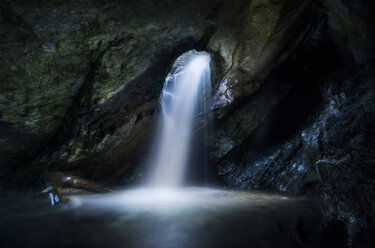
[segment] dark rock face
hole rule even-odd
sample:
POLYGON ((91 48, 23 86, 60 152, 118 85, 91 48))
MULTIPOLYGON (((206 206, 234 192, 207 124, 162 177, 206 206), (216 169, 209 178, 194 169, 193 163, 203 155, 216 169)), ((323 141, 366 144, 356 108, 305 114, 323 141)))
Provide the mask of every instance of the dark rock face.
MULTIPOLYGON (((212 9, 216 7, 218 1, 142 1, 77 1, 71 4, 64 1, 1 1, 1 31, 8 34, 1 38, 1 82, 0 95, 1 127, 0 177, 5 177, 3 181, 9 181, 9 174, 21 175, 24 170, 36 170, 36 175, 48 168, 74 171, 92 178, 96 176, 104 178, 110 174, 115 175, 118 181, 122 178, 124 170, 142 153, 147 145, 149 131, 152 124, 159 94, 165 76, 172 61, 181 53, 192 48, 202 46, 206 36, 212 32, 213 25, 209 20, 212 9)), ((25 174, 18 179, 25 180, 25 174)))
POLYGON ((233 26, 223 25, 219 26, 213 35, 208 46, 212 50, 220 55, 223 60, 223 65, 225 74, 221 80, 220 85, 216 94, 214 107, 221 110, 216 113, 223 115, 229 110, 231 104, 253 94, 260 86, 271 70, 281 62, 295 47, 298 43, 307 26, 307 21, 310 15, 311 1, 296 1, 292 0, 288 1, 270 1, 256 0, 254 1, 248 1, 243 4, 238 6, 239 10, 228 8, 222 9, 223 13, 219 13, 218 23, 225 22, 229 18, 236 18, 239 25, 233 26))
MULTIPOLYGON (((373 127, 375 122, 374 87, 374 81, 363 69, 353 65, 334 72, 326 81, 321 82, 322 102, 321 106, 309 117, 307 122, 297 130, 293 138, 282 141, 278 139, 274 145, 266 144, 259 144, 256 133, 249 137, 248 141, 228 154, 223 160, 218 163, 218 172, 223 178, 226 183, 234 187, 249 189, 263 189, 302 194, 315 194, 322 195, 326 206, 323 211, 328 220, 333 221, 339 220, 344 224, 349 235, 348 243, 366 245, 371 244, 371 235, 373 223, 373 203, 375 188, 375 182, 373 173, 374 155, 374 140, 373 127)), ((278 128, 279 123, 273 123, 271 128, 278 128)), ((254 132, 262 132, 261 128, 254 132)))
POLYGON ((335 83, 328 84, 325 89, 325 100, 326 104, 318 121, 302 133, 304 139, 318 141, 309 144, 305 149, 311 149, 315 151, 314 163, 322 181, 323 194, 327 207, 326 216, 332 218, 341 220, 347 224, 347 230, 350 236, 350 243, 365 245, 369 244, 370 235, 362 230, 371 230, 373 224, 373 203, 375 188, 375 184, 373 168, 375 158, 373 151, 375 147, 373 127, 375 122, 374 81, 370 79, 368 74, 359 68, 353 68, 357 71, 352 71, 352 75, 347 75, 343 72, 335 83))
MULTIPOLYGON (((238 143, 233 143, 232 138, 237 137, 226 131, 223 139, 230 142, 219 142, 214 138, 213 159, 216 163, 219 175, 225 184, 244 189, 263 189, 293 193, 322 195, 326 206, 323 210, 327 220, 327 228, 333 225, 337 231, 341 224, 347 236, 347 244, 356 247, 370 247, 373 242, 375 180, 373 171, 374 159, 374 141, 373 128, 375 124, 374 87, 374 50, 368 39, 374 35, 374 29, 370 23, 369 11, 374 9, 374 4, 364 1, 351 10, 350 3, 343 1, 326 1, 324 9, 317 8, 311 30, 297 49, 276 69, 267 78, 260 89, 242 104, 237 105, 231 113, 216 123, 218 130, 228 130, 228 122, 237 133, 244 120, 253 118, 253 122, 248 121, 242 129, 250 131, 241 136, 242 140, 238 143), (266 117, 259 121, 257 115, 252 112, 242 110, 243 106, 255 105, 262 97, 275 102, 266 113, 266 117), (277 89, 279 98, 271 97, 271 89, 277 89), (242 113, 243 117, 237 121, 233 121, 233 117, 242 113), (285 86, 285 94, 280 94, 282 82, 285 86), (222 147, 223 153, 217 153, 217 147, 222 147)), ((264 111, 265 101, 258 109, 264 111)))
MULTIPOLYGON (((325 26, 326 18, 322 15, 316 15, 312 24, 312 28, 292 55, 279 66, 268 78, 260 89, 239 108, 232 112, 229 116, 232 122, 226 121, 216 123, 219 134, 221 130, 231 130, 225 126, 228 122, 233 125, 235 131, 244 130, 248 131, 239 135, 240 139, 237 146, 231 147, 228 152, 222 155, 218 162, 220 174, 225 178, 232 175, 228 169, 235 165, 236 174, 245 172, 241 169, 254 166, 260 169, 256 174, 266 179, 265 184, 274 184, 271 189, 286 191, 285 185, 276 185, 275 176, 280 177, 279 173, 283 170, 282 164, 290 160, 297 154, 304 154, 300 149, 302 142, 301 137, 296 137, 296 133, 308 120, 309 115, 316 111, 322 100, 322 95, 317 82, 327 73, 321 63, 328 65, 336 62, 331 59, 332 54, 325 40, 326 30, 325 26), (265 166, 269 163, 279 163, 279 165, 271 166, 265 166), (234 122, 244 126, 240 128, 232 123, 234 122), (253 106, 254 112, 249 111, 249 106, 253 106), (241 112, 242 118, 236 118, 241 112), (247 118, 247 124, 242 120, 247 118), (276 175, 271 176, 267 171, 276 175), (256 166, 263 163, 263 166, 256 166)), ((254 172, 251 168, 241 177, 248 178, 242 182, 230 180, 226 182, 246 189, 249 185, 246 180, 253 180, 252 187, 259 188, 261 179, 251 176, 254 172)), ((293 174, 302 176, 308 171, 302 158, 290 164, 293 174)), ((290 176, 285 173, 280 176, 289 180, 290 176)), ((225 136, 234 137, 226 131, 225 136)), ((217 133, 211 141, 216 141, 217 133)), ((296 183, 290 183, 291 187, 295 187, 296 183)))

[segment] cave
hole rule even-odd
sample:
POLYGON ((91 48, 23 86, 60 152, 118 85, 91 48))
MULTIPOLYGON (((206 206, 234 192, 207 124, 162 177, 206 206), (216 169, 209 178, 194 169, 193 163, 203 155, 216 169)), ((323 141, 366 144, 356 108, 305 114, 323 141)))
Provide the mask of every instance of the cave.
POLYGON ((129 247, 133 248, 266 247, 375 247, 375 2, 371 0, 204 0, 75 0, 0 0, 0 62, 0 247, 129 247))

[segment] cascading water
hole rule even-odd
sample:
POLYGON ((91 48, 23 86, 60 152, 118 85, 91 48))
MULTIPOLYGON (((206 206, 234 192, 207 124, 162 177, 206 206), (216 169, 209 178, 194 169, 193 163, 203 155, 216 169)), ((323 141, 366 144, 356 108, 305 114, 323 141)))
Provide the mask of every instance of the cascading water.
POLYGON ((164 87, 160 98, 161 112, 155 145, 152 157, 152 171, 149 180, 149 184, 154 187, 166 187, 171 188, 181 186, 183 182, 191 148, 191 143, 199 111, 201 116, 205 116, 205 106, 205 97, 210 93, 210 55, 205 52, 190 51, 179 57, 165 80, 164 87))

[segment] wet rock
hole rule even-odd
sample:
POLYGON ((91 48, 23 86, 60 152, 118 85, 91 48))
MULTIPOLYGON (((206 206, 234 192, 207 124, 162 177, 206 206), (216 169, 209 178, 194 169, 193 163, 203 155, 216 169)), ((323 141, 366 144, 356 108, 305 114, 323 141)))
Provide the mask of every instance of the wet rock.
POLYGON ((59 191, 60 190, 57 190, 51 186, 49 186, 47 187, 41 191, 41 194, 45 195, 48 198, 50 205, 55 206, 55 205, 59 205, 64 203, 64 200, 61 195, 59 191))
MULTIPOLYGON (((290 137, 296 135, 299 125, 303 125, 308 115, 319 105, 321 97, 319 87, 315 84, 316 74, 320 69, 322 56, 317 52, 324 44, 326 17, 317 15, 314 20, 309 35, 305 36, 300 45, 291 56, 287 59, 269 76, 260 89, 245 101, 240 104, 230 113, 215 122, 215 131, 210 138, 211 160, 220 167, 228 161, 234 160, 233 166, 243 167, 245 163, 249 165, 263 157, 251 155, 250 161, 246 159, 248 151, 254 150, 255 155, 260 148, 266 148, 261 152, 265 159, 272 163, 267 157, 279 157, 279 155, 271 155, 275 150, 282 149, 280 145, 280 139, 284 142, 288 140, 292 143, 300 143, 300 138, 292 139, 295 141, 290 141, 290 137), (297 120, 295 122, 288 120, 297 120)), ((301 164, 303 157, 296 159, 296 163, 301 164)), ((298 154, 303 154, 301 149, 298 154)), ((294 152, 300 149, 296 147, 294 152)), ((280 159, 277 163, 283 163, 280 159)), ((265 166, 268 162, 262 162, 265 166)))
POLYGON ((352 4, 347 1, 325 1, 332 5, 327 9, 319 9, 326 13, 321 15, 308 36, 302 42, 304 49, 297 50, 277 68, 293 68, 288 77, 279 77, 281 82, 290 81, 294 84, 284 84, 284 88, 272 86, 269 88, 277 90, 279 98, 266 96, 271 92, 266 86, 271 84, 272 75, 277 73, 277 69, 272 72, 268 78, 257 91, 218 120, 212 144, 212 159, 216 164, 219 175, 224 183, 233 187, 255 189, 265 189, 275 191, 304 194, 313 194, 324 198, 324 206, 323 210, 327 223, 322 232, 326 232, 330 235, 341 235, 344 245, 356 247, 370 247, 373 242, 374 208, 374 175, 370 165, 374 163, 373 149, 375 139, 373 129, 375 124, 373 56, 374 49, 368 43, 373 32, 371 25, 365 24, 371 19, 362 8, 366 5, 370 10, 372 5, 366 0, 352 9, 346 8, 352 4), (264 106, 253 108, 260 110, 264 116, 259 119, 256 111, 241 111, 245 107, 255 103, 263 96, 273 102, 265 111, 264 106), (364 30, 363 34, 353 35, 354 30, 364 30), (290 62, 294 59, 302 65, 290 62), (304 94, 303 88, 310 88, 304 94), (253 119, 256 125, 249 123, 253 119), (363 10, 364 16, 359 15, 363 10), (348 19, 343 18, 347 13, 348 19), (237 115, 242 117, 233 119, 237 115))
POLYGON ((345 223, 349 237, 348 243, 355 245, 364 245, 370 241, 371 219, 374 213, 372 208, 375 186, 374 176, 370 168, 374 161, 373 152, 375 139, 371 127, 375 122, 375 113, 373 80, 367 78, 366 72, 355 72, 353 77, 348 78, 341 83, 328 85, 325 90, 326 106, 317 123, 319 130, 313 128, 306 130, 310 136, 317 136, 317 130, 319 132, 317 149, 318 153, 316 165, 321 176, 323 187, 323 194, 325 201, 327 218, 339 220, 345 223))
POLYGON ((45 183, 46 187, 41 192, 41 194, 45 195, 48 199, 51 205, 59 205, 64 204, 69 202, 64 196, 69 195, 85 194, 96 193, 106 193, 117 192, 111 188, 97 183, 92 181, 75 176, 68 174, 57 172, 49 172, 46 176, 45 183))
POLYGON ((75 191, 73 190, 69 190, 72 189, 83 190, 95 193, 103 193, 114 192, 115 190, 111 188, 97 183, 92 181, 75 176, 67 174, 56 172, 49 172, 47 176, 48 183, 47 184, 51 185, 54 189, 58 190, 60 194, 63 193, 71 193, 75 191))
MULTIPOLYGON (((292 158, 296 157, 300 157, 301 152, 300 147, 301 140, 297 138, 280 147, 272 148, 265 152, 253 151, 247 151, 245 157, 237 162, 244 163, 240 166, 236 166, 236 163, 233 163, 234 157, 238 157, 238 154, 233 153, 220 163, 219 171, 219 175, 225 178, 225 182, 233 187, 261 189, 271 189, 284 192, 286 191, 293 192, 298 192, 298 181, 302 180, 307 171, 306 165, 302 162, 292 158), (296 155, 297 152, 300 156, 296 155)), ((240 148, 236 151, 241 152, 240 148)))
POLYGON ((47 43, 42 43, 42 47, 44 51, 49 52, 55 52, 56 50, 56 45, 55 43, 45 42, 47 43))
POLYGON ((372 128, 375 124, 374 85, 374 78, 361 65, 351 64, 343 64, 340 69, 334 68, 320 85, 322 96, 321 106, 311 113, 305 124, 300 126, 293 139, 277 140, 278 144, 270 148, 270 144, 257 146, 256 135, 251 136, 247 142, 235 148, 222 160, 218 163, 219 173, 227 184, 235 187, 246 188, 266 189, 284 192, 320 195, 324 200, 324 206, 323 211, 327 222, 338 223, 344 227, 346 232, 346 244, 356 247, 369 247, 372 242, 372 229, 374 212, 373 203, 375 188, 374 176, 371 168, 374 161, 373 151, 375 138, 372 128))
MULTIPOLYGON (((311 84, 312 79, 306 77, 307 74, 312 78, 316 77, 316 72, 320 66, 318 51, 324 42, 326 31, 325 25, 327 20, 324 16, 315 13, 310 19, 310 23, 305 25, 310 27, 309 31, 301 40, 298 47, 288 56, 283 61, 262 83, 262 86, 254 93, 236 103, 231 104, 228 108, 225 108, 215 111, 216 117, 214 124, 216 129, 210 137, 211 161, 215 163, 228 154, 232 149, 244 143, 249 136, 255 132, 274 110, 284 99, 289 98, 289 92, 296 85, 300 85, 298 90, 305 91, 305 88, 312 88, 313 91, 317 91, 316 87, 306 86, 302 86, 304 80, 311 84)), ((311 97, 312 105, 316 106, 316 101, 319 101, 319 95, 315 99, 311 97)), ((312 94, 306 92, 307 97, 312 94)), ((297 90, 294 94, 298 94, 297 90)))

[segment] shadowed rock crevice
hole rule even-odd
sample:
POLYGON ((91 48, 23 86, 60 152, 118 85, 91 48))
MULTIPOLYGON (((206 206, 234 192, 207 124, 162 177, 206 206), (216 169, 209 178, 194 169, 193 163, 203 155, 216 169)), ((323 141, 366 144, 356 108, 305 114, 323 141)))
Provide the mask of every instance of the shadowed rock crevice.
MULTIPOLYGON (((321 61, 331 57, 325 56, 324 51, 330 51, 331 47, 327 47, 325 39, 326 31, 325 27, 326 19, 324 15, 319 15, 316 13, 308 33, 304 36, 299 47, 279 66, 275 69, 265 81, 258 91, 252 95, 237 102, 232 104, 230 112, 220 118, 215 120, 215 130, 211 138, 211 158, 212 162, 217 162, 220 158, 224 156, 232 149, 242 144, 266 119, 269 116, 268 124, 273 120, 269 119, 277 114, 280 116, 279 110, 273 110, 278 106, 281 101, 289 101, 294 102, 293 97, 304 98, 298 94, 298 89, 305 89, 305 95, 309 95, 309 91, 306 88, 318 89, 317 83, 313 79, 317 75, 316 72, 320 70, 321 61), (323 52, 317 53, 322 48, 323 52), (313 78, 309 78, 311 74, 313 78), (294 87, 294 91, 290 90, 294 87), (295 92, 294 95, 290 91, 295 92)), ((270 132, 270 136, 276 129, 263 127, 263 132, 270 132)), ((315 100, 314 94, 310 97, 315 101, 319 101, 319 97, 315 100)), ((291 119, 285 118, 284 122, 288 123, 291 119)), ((298 105, 293 105, 292 108, 298 108, 298 105)), ((307 110, 297 114, 302 114, 309 111, 307 110)), ((305 100, 305 105, 310 103, 305 100)), ((310 108, 314 108, 314 103, 310 108)), ((283 109, 287 112, 287 107, 283 109)), ((331 63, 327 60, 327 64, 331 63)))

